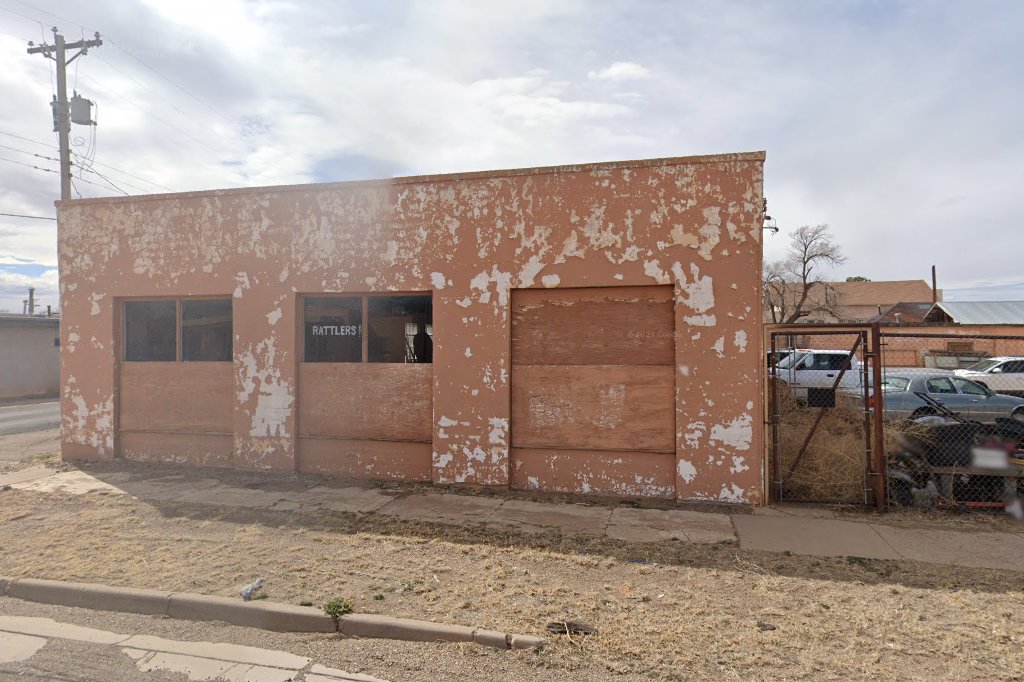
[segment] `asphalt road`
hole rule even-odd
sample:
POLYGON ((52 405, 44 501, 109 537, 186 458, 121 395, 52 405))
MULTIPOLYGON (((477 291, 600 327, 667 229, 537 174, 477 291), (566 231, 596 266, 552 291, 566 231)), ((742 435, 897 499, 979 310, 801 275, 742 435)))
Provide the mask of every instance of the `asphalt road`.
POLYGON ((54 400, 49 402, 40 402, 9 405, 0 405, 0 435, 5 435, 30 432, 56 428, 60 425, 59 401, 54 400))

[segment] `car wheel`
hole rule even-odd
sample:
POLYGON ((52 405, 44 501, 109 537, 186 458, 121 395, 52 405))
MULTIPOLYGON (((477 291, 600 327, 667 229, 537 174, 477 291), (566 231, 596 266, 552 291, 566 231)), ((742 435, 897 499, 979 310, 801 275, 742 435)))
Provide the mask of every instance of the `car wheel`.
POLYGON ((1024 423, 1024 407, 1022 407, 1014 410, 1011 414, 1011 418, 1019 422, 1024 423))
POLYGON ((929 407, 923 407, 925 408, 920 408, 914 411, 911 416, 911 420, 918 419, 924 417, 931 416, 935 416, 939 414, 938 411, 933 408, 929 407))

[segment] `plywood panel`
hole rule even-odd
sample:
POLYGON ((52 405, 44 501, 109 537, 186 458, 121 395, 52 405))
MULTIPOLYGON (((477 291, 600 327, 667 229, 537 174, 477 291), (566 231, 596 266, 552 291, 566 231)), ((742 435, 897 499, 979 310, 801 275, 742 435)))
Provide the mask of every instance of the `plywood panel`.
POLYGON ((125 432, 120 433, 120 452, 122 457, 135 461, 168 462, 195 466, 218 467, 232 467, 232 435, 125 432))
POLYGON ((379 480, 431 481, 432 449, 430 444, 422 443, 374 441, 301 437, 298 444, 299 472, 327 474, 345 477, 379 480))
POLYGON ((122 362, 120 376, 120 429, 124 431, 163 431, 183 433, 202 432, 231 434, 232 430, 233 379, 231 362, 122 362))
POLYGON ((522 490, 538 490, 569 493, 672 498, 675 494, 674 455, 637 452, 600 452, 581 450, 559 450, 512 448, 511 487, 522 490))
POLYGON ((299 372, 299 436, 336 436, 361 439, 394 440, 408 440, 430 443, 432 438, 432 365, 426 364, 302 363, 299 372))
POLYGON ((674 452, 674 367, 626 366, 560 366, 528 365, 512 367, 512 407, 511 440, 514 447, 674 452))
POLYGON ((671 287, 652 286, 551 290, 515 290, 512 299, 512 364, 545 365, 672 365, 674 356, 674 329, 672 292, 671 287))

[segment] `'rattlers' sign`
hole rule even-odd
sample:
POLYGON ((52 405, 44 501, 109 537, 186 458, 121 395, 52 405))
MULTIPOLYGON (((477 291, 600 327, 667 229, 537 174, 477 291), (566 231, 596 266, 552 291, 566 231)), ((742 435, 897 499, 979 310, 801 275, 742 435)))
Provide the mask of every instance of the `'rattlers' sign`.
POLYGON ((361 332, 360 325, 314 325, 311 325, 311 331, 313 336, 359 336, 361 332))

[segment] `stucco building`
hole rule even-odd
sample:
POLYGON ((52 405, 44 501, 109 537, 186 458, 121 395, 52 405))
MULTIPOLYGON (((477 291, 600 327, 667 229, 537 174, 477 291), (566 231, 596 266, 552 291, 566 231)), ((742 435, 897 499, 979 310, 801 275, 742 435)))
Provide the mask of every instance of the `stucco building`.
POLYGON ((62 324, 63 452, 68 459, 122 457, 210 466, 295 470, 348 476, 584 493, 757 503, 762 499, 761 257, 763 152, 354 182, 71 201, 59 203, 62 324))
POLYGON ((0 315, 0 400, 58 396, 59 387, 59 318, 47 317, 23 315, 0 315))

